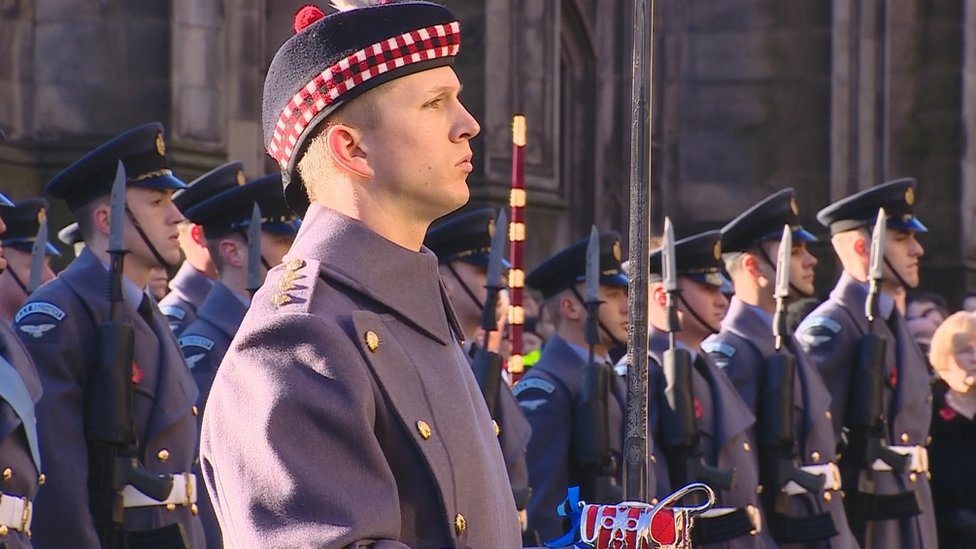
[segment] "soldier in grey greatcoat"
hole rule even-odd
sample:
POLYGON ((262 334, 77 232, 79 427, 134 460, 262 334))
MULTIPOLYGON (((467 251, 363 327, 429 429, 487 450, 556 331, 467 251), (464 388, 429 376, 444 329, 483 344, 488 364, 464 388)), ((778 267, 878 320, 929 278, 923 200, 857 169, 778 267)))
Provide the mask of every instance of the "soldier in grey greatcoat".
MULTIPOLYGON (((33 508, 32 500, 46 480, 42 468, 35 416, 35 405, 41 399, 42 387, 33 363, 22 343, 7 322, 0 322, 0 546, 10 549, 30 548, 33 508)), ((14 206, 5 195, 0 193, 0 206, 14 206)), ((0 234, 6 230, 4 219, 0 215, 0 234)), ((0 271, 6 267, 6 261, 0 253, 0 271)))
POLYGON ((895 471, 886 463, 876 459, 870 467, 875 490, 863 493, 855 486, 845 486, 845 505, 853 533, 864 539, 864 547, 935 548, 937 544, 932 498, 928 477, 927 451, 932 395, 927 362, 908 331, 903 314, 905 291, 918 285, 919 262, 924 250, 915 235, 927 229, 913 214, 916 183, 914 179, 901 179, 873 187, 829 205, 817 214, 818 220, 831 231, 833 246, 845 270, 829 298, 802 321, 795 335, 796 343, 822 375, 831 396, 831 410, 836 441, 847 443, 848 412, 853 398, 864 401, 868 396, 850 394, 852 375, 857 369, 861 337, 870 330, 864 307, 868 292, 868 265, 872 226, 881 207, 885 207, 888 217, 883 273, 879 298, 880 317, 874 323, 872 331, 885 339, 883 406, 887 420, 886 441, 890 449, 905 456, 908 462, 906 471, 895 471))
MULTIPOLYGON (((718 505, 697 519, 693 533, 696 543, 709 547, 743 548, 774 547, 759 501, 759 475, 754 428, 756 419, 727 377, 700 348, 702 341, 716 330, 729 304, 721 289, 726 282, 721 273, 721 235, 717 230, 687 237, 674 244, 678 292, 674 297, 680 328, 675 335, 675 347, 686 350, 691 355, 694 414, 701 457, 705 465, 712 467, 716 477, 727 475, 734 471, 734 485, 721 488, 714 481, 703 476, 676 480, 678 484, 700 480, 714 486, 718 505)), ((650 254, 649 322, 651 326, 648 343, 649 353, 649 378, 661 380, 654 384, 658 392, 649 396, 651 408, 666 407, 665 387, 669 386, 663 367, 665 353, 669 348, 667 299, 662 266, 662 248, 650 254)), ((655 447, 668 457, 667 467, 681 466, 673 456, 680 455, 686 459, 687 449, 669 454, 668 442, 663 437, 663 425, 650 425, 655 437, 655 447)), ((657 494, 662 497, 679 488, 680 484, 657 494)), ((668 478, 668 470, 657 474, 660 488, 661 477, 668 478)), ((662 413, 649 413, 649 417, 662 418, 662 413)))
MULTIPOLYGON (((735 290, 728 313, 722 322, 721 330, 703 343, 702 347, 727 375, 757 418, 759 423, 778 420, 764 415, 759 400, 762 393, 764 368, 768 359, 776 353, 773 330, 775 308, 774 289, 776 277, 776 260, 784 227, 790 225, 793 247, 789 254, 790 292, 793 297, 811 296, 814 292, 814 270, 817 260, 809 253, 806 244, 817 239, 800 225, 794 190, 787 188, 772 195, 746 210, 722 229, 722 249, 727 270, 732 278, 735 290)), ((843 506, 839 471, 836 467, 837 452, 830 411, 830 395, 817 369, 787 339, 780 352, 792 354, 797 364, 791 396, 794 405, 792 430, 796 445, 796 465, 812 475, 824 475, 824 489, 815 494, 799 487, 771 486, 770 476, 765 476, 765 490, 783 490, 787 498, 787 512, 779 513, 768 505, 765 512, 774 536, 784 547, 824 547, 845 548, 858 546, 848 526, 843 506)))
MULTIPOLYGON (((240 325, 250 303, 251 292, 258 287, 248 288, 252 277, 263 283, 267 271, 263 264, 278 265, 293 241, 295 232, 294 215, 287 206, 281 191, 281 179, 278 173, 220 193, 188 210, 185 215, 195 224, 203 227, 219 277, 213 288, 199 307, 197 319, 183 331, 177 341, 200 391, 197 406, 201 414, 205 412, 207 399, 218 367, 240 325), (249 229, 254 204, 258 204, 261 214, 261 228, 257 271, 250 273, 249 229)), ((208 547, 221 547, 220 529, 209 498, 201 498, 200 509, 208 547)))
MULTIPOLYGON (((527 452, 529 478, 532 494, 528 504, 528 530, 544 541, 550 541, 566 533, 570 524, 557 514, 557 508, 566 499, 568 489, 585 481, 573 465, 572 447, 574 410, 581 390, 583 368, 588 362, 588 347, 585 336, 586 307, 582 295, 585 273, 587 240, 581 240, 560 251, 530 272, 526 280, 526 286, 542 293, 544 304, 554 321, 556 332, 546 343, 540 361, 515 385, 514 392, 533 430, 527 452)), ((614 340, 625 340, 627 331, 627 277, 622 273, 620 235, 609 230, 600 234, 600 272, 599 341, 594 347, 594 360, 611 370, 611 395, 607 395, 609 445, 615 464, 611 474, 618 482, 622 473, 619 466, 623 440, 626 388, 621 377, 612 374, 612 365, 608 351, 614 340)))
POLYGON ((89 506, 89 450, 86 438, 86 423, 105 419, 85 417, 89 381, 99 359, 98 329, 109 317, 108 287, 109 195, 119 161, 125 166, 127 216, 123 231, 126 251, 123 284, 125 300, 119 319, 135 329, 132 369, 132 408, 140 465, 154 474, 172 475, 173 488, 165 500, 156 500, 130 486, 121 491, 123 503, 123 527, 132 542, 157 533, 178 536, 187 547, 204 547, 203 532, 197 515, 197 494, 202 486, 191 472, 198 429, 195 414, 196 388, 167 323, 145 291, 152 268, 178 261, 177 223, 183 218, 171 199, 172 191, 185 185, 172 175, 166 159, 162 125, 152 122, 118 135, 61 172, 45 186, 49 195, 65 200, 78 222, 87 247, 60 275, 34 292, 15 317, 15 328, 36 363, 44 394, 37 407, 38 430, 48 484, 37 495, 33 541, 40 547, 101 548, 89 506))
POLYGON ((304 220, 284 263, 272 269, 256 295, 217 373, 208 400, 201 442, 202 465, 227 547, 519 547, 520 535, 517 511, 492 422, 461 345, 463 335, 439 280, 437 258, 421 244, 430 222, 465 204, 469 195, 466 180, 472 169, 470 141, 481 129, 458 99, 460 84, 450 64, 458 49, 459 25, 450 11, 436 4, 406 2, 351 9, 327 16, 308 6, 296 16, 296 34, 280 48, 269 69, 264 92, 265 135, 269 153, 280 163, 288 202, 304 220))
MULTIPOLYGON (((159 308, 166 318, 174 335, 179 336, 196 318, 198 309, 213 287, 218 274, 207 244, 207 238, 201 225, 186 218, 179 226, 179 241, 185 259, 177 272, 169 282, 170 291, 159 303, 159 308)), ((189 209, 224 191, 243 185, 245 181, 242 162, 232 161, 217 167, 194 180, 184 189, 177 192, 172 200, 185 216, 189 209)))

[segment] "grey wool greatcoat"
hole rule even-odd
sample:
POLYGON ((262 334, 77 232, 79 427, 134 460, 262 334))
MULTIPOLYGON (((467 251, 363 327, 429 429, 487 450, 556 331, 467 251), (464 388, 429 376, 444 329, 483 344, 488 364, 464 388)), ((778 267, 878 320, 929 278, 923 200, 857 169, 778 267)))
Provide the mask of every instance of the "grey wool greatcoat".
MULTIPOLYGON (((693 386, 696 405, 696 421, 705 463, 723 470, 736 469, 736 482, 732 490, 715 489, 717 497, 717 506, 735 508, 752 508, 754 513, 759 513, 760 506, 757 488, 759 484, 758 471, 758 456, 755 451, 754 436, 755 418, 724 373, 702 353, 698 352, 695 359, 704 363, 702 368, 696 367, 692 370, 693 386)), ((648 342, 649 356, 649 377, 665 378, 662 367, 664 353, 668 348, 668 335, 662 331, 652 330, 648 342)), ((722 543, 709 544, 705 547, 743 548, 776 547, 762 517, 758 535, 744 535, 722 543)), ((662 391, 657 397, 663 406, 664 395, 662 391)))
POLYGON ((173 333, 178 336, 191 324, 196 320, 199 308, 214 285, 213 281, 185 261, 169 283, 170 292, 159 302, 159 309, 165 317, 173 333))
MULTIPOLYGON (((701 347, 725 373, 754 414, 759 417, 759 398, 765 361, 776 352, 771 323, 755 308, 734 297, 722 322, 720 333, 710 336, 701 347)), ((793 394, 794 434, 797 441, 798 460, 801 465, 813 465, 837 461, 836 446, 830 409, 830 395, 819 373, 802 353, 793 353, 793 344, 788 342, 782 351, 792 354, 796 360, 793 394)), ((829 512, 839 535, 829 538, 829 546, 836 549, 856 547, 857 543, 848 527, 842 499, 838 493, 831 494, 829 502, 820 494, 805 493, 790 497, 790 517, 803 517, 829 512)))
MULTIPOLYGON (((867 287, 844 272, 828 299, 807 316, 798 327, 794 338, 799 347, 820 372, 831 395, 831 405, 835 434, 838 440, 846 417, 851 373, 858 360, 860 339, 869 329, 864 310, 867 293, 867 287)), ((900 313, 894 309, 892 321, 896 328, 894 333, 883 317, 876 322, 875 333, 883 336, 887 342, 884 376, 889 382, 884 389, 889 445, 927 445, 931 414, 932 393, 926 360, 912 338, 900 313)), ((902 547, 907 548, 937 548, 937 538, 931 490, 926 474, 875 472, 877 494, 892 494, 916 490, 922 513, 902 520, 869 521, 866 532, 866 546, 874 548, 902 547)))
MULTIPOLYGON (((200 393, 197 401, 198 419, 202 419, 211 387, 219 365, 244 317, 247 309, 243 301, 224 285, 218 281, 199 307, 197 319, 184 330, 177 341, 200 393)), ((210 499, 204 489, 199 502, 200 516, 206 536, 208 548, 218 548, 222 546, 219 526, 210 499)), ((200 475, 200 467, 194 467, 194 472, 200 475)))
MULTIPOLYGON (((87 247, 57 278, 39 287, 15 316, 15 328, 35 362, 44 392, 37 409, 40 444, 44 459, 46 482, 35 501, 34 544, 39 547, 100 548, 88 506, 88 456, 84 430, 87 381, 98 357, 98 327, 109 318, 109 306, 106 297, 108 271, 87 247)), ((135 330, 133 411, 141 462, 152 473, 189 473, 195 457, 197 423, 192 411, 197 397, 197 390, 165 319, 154 309, 151 326, 137 312, 137 305, 127 300, 121 310, 121 320, 132 324, 135 330)), ((172 512, 161 506, 131 508, 124 511, 125 530, 149 530, 177 523, 182 525, 191 547, 203 547, 204 539, 201 523, 188 506, 178 505, 172 512)))
MULTIPOLYGON (((13 368, 12 377, 1 376, 12 383, 0 383, 0 470, 4 471, 0 479, 0 492, 10 496, 33 499, 38 491, 40 475, 43 471, 38 448, 32 449, 27 436, 27 422, 33 419, 21 417, 7 399, 19 396, 27 406, 32 407, 40 400, 42 392, 41 384, 29 355, 9 324, 0 322, 0 355, 8 364, 0 364, 0 368, 13 368)), ((31 542, 26 533, 10 528, 8 534, 0 539, 0 546, 9 549, 30 548, 31 542)), ((25 409, 25 415, 34 412, 25 409)), ((4 374, 11 374, 9 369, 4 374)))
POLYGON ((461 332, 439 280, 437 259, 429 250, 409 251, 381 237, 361 223, 313 203, 284 263, 272 269, 253 302, 217 373, 208 401, 201 442, 202 464, 227 547, 354 547, 375 543, 374 547, 519 547, 520 541, 518 518, 503 459, 484 400, 461 347, 461 332))
MULTIPOLYGON (((567 529, 562 517, 557 516, 556 508, 567 496, 568 489, 579 484, 580 479, 574 478, 571 468, 571 447, 574 407, 581 388, 581 377, 585 360, 559 336, 553 336, 546 343, 539 361, 515 386, 514 393, 530 424, 532 433, 527 452, 527 462, 532 496, 527 506, 528 530, 537 532, 542 541, 549 541, 563 535, 567 529)), ((610 396, 608 409, 610 450, 619 457, 622 453, 623 423, 625 389, 621 378, 612 376, 614 394, 610 396)))

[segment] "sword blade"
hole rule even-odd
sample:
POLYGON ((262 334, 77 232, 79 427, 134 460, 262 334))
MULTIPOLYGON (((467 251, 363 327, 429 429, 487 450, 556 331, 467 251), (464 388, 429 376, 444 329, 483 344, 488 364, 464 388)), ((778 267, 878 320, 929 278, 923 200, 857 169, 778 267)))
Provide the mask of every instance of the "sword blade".
POLYGON ((777 299, 784 299, 788 298, 790 290, 790 260, 792 253, 792 230, 787 223, 784 227, 777 256, 776 267, 776 278, 774 296, 777 299))
POLYGON ((110 231, 108 252, 122 252, 124 249, 123 237, 124 233, 124 225, 126 205, 125 197, 126 183, 126 174, 125 169, 121 161, 119 161, 114 181, 112 186, 110 202, 110 231))
POLYGON ((587 304, 599 302, 600 255, 600 236, 595 226, 592 226, 587 248, 586 256, 585 271, 586 300, 587 304))
POLYGON ((41 282, 41 277, 44 267, 44 261, 46 256, 48 241, 48 228, 46 212, 42 207, 38 212, 38 216, 39 228, 34 242, 32 246, 31 259, 31 267, 27 289, 28 294, 32 294, 39 286, 41 282))
POLYGON ((253 293, 260 287, 262 282, 261 243, 261 232, 262 226, 260 206, 255 202, 252 209, 252 213, 250 223, 248 229, 248 251, 247 290, 253 293))

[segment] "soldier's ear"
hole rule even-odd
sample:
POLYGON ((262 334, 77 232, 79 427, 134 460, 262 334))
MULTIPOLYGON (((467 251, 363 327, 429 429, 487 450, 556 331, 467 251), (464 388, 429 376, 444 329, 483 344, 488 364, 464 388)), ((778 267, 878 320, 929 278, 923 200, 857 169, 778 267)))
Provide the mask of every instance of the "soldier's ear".
POLYGON ((108 200, 103 200, 93 207, 90 212, 92 225, 95 233, 99 233, 108 236, 110 233, 110 218, 111 208, 108 200))
POLYGON ((192 224, 190 228, 190 234, 191 238, 195 243, 201 247, 206 247, 206 240, 202 226, 196 224, 192 224))
POLYGON ((750 275, 757 279, 762 276, 765 276, 761 269, 757 260, 754 255, 747 253, 742 255, 742 264, 745 270, 750 273, 750 275))
POLYGON ((576 320, 582 319, 585 314, 581 306, 578 301, 569 295, 565 294, 559 297, 559 306, 560 314, 565 318, 576 320))
POLYGON ((651 296, 655 303, 662 307, 666 306, 666 293, 663 286, 660 284, 655 284, 652 288, 651 292, 651 296))
POLYGON ((870 254, 868 248, 867 239, 863 235, 859 235, 854 242, 854 249, 857 254, 863 259, 869 259, 870 254))
MULTIPOLYGON (((368 161, 367 151, 362 139, 362 133, 353 127, 340 123, 328 127, 323 135, 315 139, 324 141, 325 147, 332 160, 336 165, 357 176, 364 179, 372 179, 374 172, 368 161)), ((308 153, 314 153, 311 146, 308 153)))

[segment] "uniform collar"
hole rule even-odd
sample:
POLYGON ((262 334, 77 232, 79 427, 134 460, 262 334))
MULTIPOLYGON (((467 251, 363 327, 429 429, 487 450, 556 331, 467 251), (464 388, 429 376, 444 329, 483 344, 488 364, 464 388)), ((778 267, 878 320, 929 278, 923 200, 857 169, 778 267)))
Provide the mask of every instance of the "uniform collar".
MULTIPOLYGON (((858 303, 863 304, 866 299, 870 286, 868 282, 862 282, 855 279, 845 271, 841 276, 838 286, 839 289, 845 288, 850 289, 853 287, 857 289, 856 293, 858 298, 858 303)), ((889 318, 895 306, 895 302, 893 297, 884 291, 879 291, 878 305, 880 316, 885 319, 889 318)))
MULTIPOLYGON (((577 345, 567 342, 566 343, 584 362, 588 362, 589 358, 589 348, 577 345)), ((600 355, 594 354, 594 361, 597 363, 610 363, 609 357, 605 355, 600 355)))
POLYGON ((452 340, 452 330, 457 340, 463 340, 463 336, 440 282, 437 257, 426 248, 416 251, 406 249, 382 237, 359 221, 317 204, 311 204, 294 243, 282 263, 297 259, 313 259, 319 262, 324 275, 330 283, 337 283, 352 289, 391 309, 405 321, 444 345, 452 340))
POLYGON ((235 335, 247 311, 247 306, 242 303, 240 296, 218 281, 214 284, 213 288, 199 307, 198 318, 212 325, 227 335, 229 339, 235 335))
MULTIPOLYGON (((141 289, 132 281, 128 277, 122 276, 123 289, 123 293, 125 301, 137 310, 141 304, 144 297, 149 296, 147 289, 141 289)), ((99 262, 108 274, 109 271, 109 264, 99 261, 99 262)), ((84 251, 88 251, 87 247, 84 251)))
POLYGON ((214 281, 185 261, 184 261, 174 277, 170 280, 169 285, 170 289, 178 292, 185 296, 189 302, 193 302, 197 306, 201 303, 214 285, 214 281))

